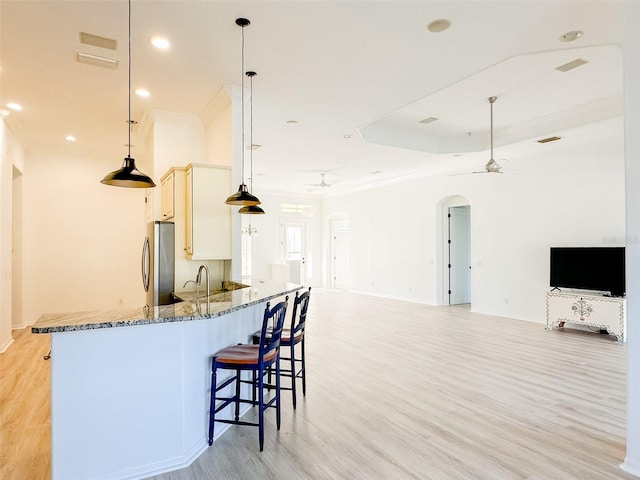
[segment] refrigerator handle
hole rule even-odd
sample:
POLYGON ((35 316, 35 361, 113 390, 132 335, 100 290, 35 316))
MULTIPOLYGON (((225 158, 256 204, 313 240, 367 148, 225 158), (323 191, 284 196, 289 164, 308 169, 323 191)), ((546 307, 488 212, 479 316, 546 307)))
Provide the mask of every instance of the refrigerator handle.
POLYGON ((148 292, 149 288, 150 274, 150 246, 149 237, 145 237, 142 252, 141 266, 142 276, 142 280, 145 292, 148 292))

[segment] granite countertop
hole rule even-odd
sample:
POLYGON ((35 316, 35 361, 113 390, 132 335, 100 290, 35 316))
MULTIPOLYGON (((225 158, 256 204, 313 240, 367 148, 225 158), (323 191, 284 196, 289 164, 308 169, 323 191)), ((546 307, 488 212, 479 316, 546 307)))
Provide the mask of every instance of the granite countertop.
POLYGON ((291 293, 304 287, 298 285, 284 282, 268 281, 253 281, 251 286, 244 288, 209 295, 201 294, 196 298, 195 292, 191 293, 179 292, 179 297, 184 301, 169 305, 163 306, 113 309, 107 310, 43 314, 32 327, 32 333, 40 334, 119 327, 190 321, 216 317, 291 293))

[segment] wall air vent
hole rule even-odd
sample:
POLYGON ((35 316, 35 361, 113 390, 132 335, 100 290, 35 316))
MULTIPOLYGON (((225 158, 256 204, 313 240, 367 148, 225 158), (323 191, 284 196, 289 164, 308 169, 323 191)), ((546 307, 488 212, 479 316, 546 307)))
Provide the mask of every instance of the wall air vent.
POLYGON ((81 43, 98 47, 113 50, 117 49, 117 40, 91 34, 84 32, 80 32, 80 41, 81 43))
POLYGON ((77 52, 77 62, 108 68, 113 69, 118 69, 118 61, 115 59, 89 54, 81 52, 77 52))
POLYGON ((537 142, 542 144, 545 143, 556 141, 561 139, 563 137, 553 136, 551 137, 546 138, 538 140, 537 141, 537 142))
POLYGON ((590 63, 586 60, 578 58, 570 62, 564 64, 554 68, 557 70, 563 72, 567 72, 588 63, 590 63))
POLYGON ((434 117, 429 117, 419 121, 419 123, 428 124, 434 122, 438 120, 438 118, 434 117))

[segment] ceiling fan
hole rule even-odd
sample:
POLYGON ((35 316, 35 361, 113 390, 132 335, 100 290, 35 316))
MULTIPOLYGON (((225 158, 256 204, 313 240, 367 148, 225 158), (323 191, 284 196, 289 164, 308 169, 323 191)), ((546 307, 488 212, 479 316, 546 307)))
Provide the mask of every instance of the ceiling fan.
POLYGON ((326 182, 325 178, 326 172, 322 172, 324 173, 320 173, 321 179, 320 183, 314 184, 307 184, 305 185, 323 188, 326 188, 331 187, 332 184, 326 182))
POLYGON ((487 100, 490 104, 490 158, 488 162, 484 165, 484 170, 465 173, 459 174, 458 175, 470 174, 487 173, 503 173, 501 170, 502 168, 496 161, 493 157, 494 144, 493 139, 493 105, 497 99, 496 95, 487 98, 487 100))

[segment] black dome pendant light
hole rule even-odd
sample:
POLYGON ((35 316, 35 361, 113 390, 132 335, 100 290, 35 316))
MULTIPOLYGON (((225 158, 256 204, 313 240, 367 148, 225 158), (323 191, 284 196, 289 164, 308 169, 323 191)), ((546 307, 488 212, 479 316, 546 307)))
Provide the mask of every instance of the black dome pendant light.
MULTIPOLYGON (((253 165, 252 154, 254 145, 253 144, 253 77, 258 74, 253 71, 249 71, 245 73, 250 79, 250 135, 249 142, 251 150, 250 151, 250 182, 251 190, 253 190, 253 165)), ((256 205, 252 205, 248 206, 245 206, 238 210, 240 214, 265 214, 265 212, 260 206, 256 205)))
POLYGON ((235 23, 242 28, 241 66, 242 71, 241 86, 241 112, 242 116, 241 133, 241 169, 242 181, 237 192, 226 199, 225 203, 229 205, 246 206, 254 206, 260 204, 260 200, 249 192, 245 183, 244 182, 244 98, 245 94, 244 89, 244 28, 251 23, 249 20, 244 18, 237 18, 235 23))
POLYGON ((152 179, 137 169, 135 165, 135 161, 131 156, 131 129, 133 124, 137 123, 131 119, 131 0, 128 3, 129 22, 128 33, 129 33, 128 44, 128 122, 128 153, 121 168, 106 175, 100 182, 104 184, 114 186, 134 188, 147 188, 156 186, 152 179))

